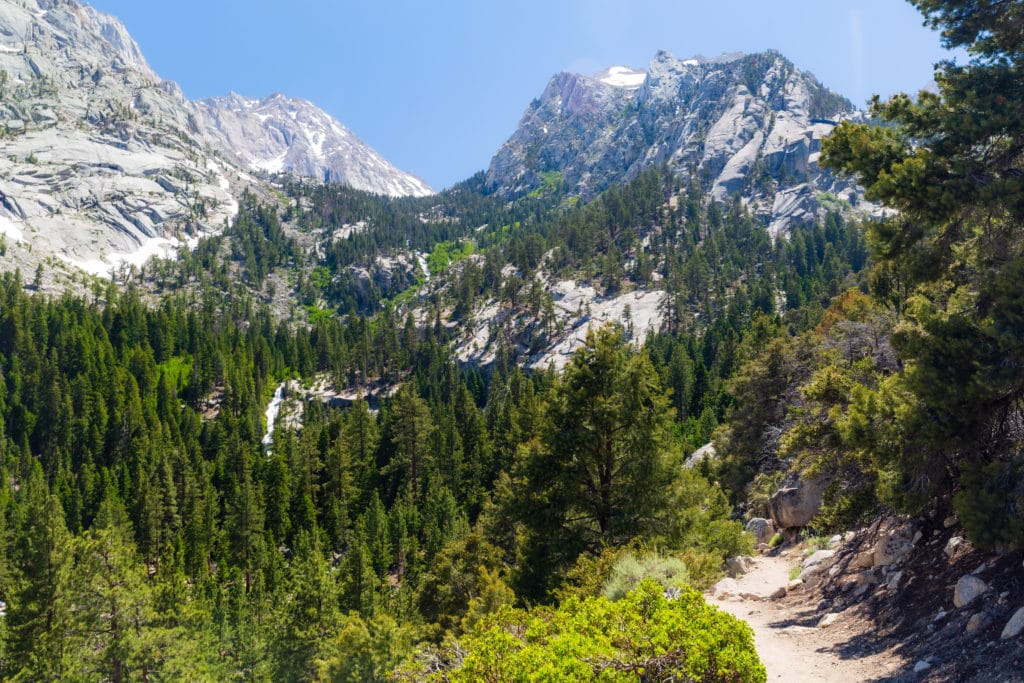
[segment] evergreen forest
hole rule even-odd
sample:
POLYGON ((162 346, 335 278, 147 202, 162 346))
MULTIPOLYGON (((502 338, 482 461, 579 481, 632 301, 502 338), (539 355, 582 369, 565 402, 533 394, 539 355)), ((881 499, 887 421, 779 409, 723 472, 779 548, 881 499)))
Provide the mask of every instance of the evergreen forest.
POLYGON ((1024 39, 1019 2, 913 0, 950 46, 968 48, 970 62, 937 67, 937 92, 873 101, 871 123, 842 123, 825 143, 824 164, 861 182, 869 198, 895 210, 887 218, 860 219, 836 207, 774 239, 740 199, 714 202, 698 177, 682 178, 656 166, 586 202, 565 192, 554 172, 542 188, 512 200, 483 192, 483 173, 431 198, 388 199, 336 185, 282 179, 271 193, 246 195, 235 223, 190 251, 47 297, 19 273, 0 275, 0 671, 3 680, 322 680, 326 681, 631 680, 764 681, 749 627, 705 604, 700 592, 722 576, 726 560, 754 549, 743 521, 766 515, 770 493, 795 476, 822 476, 830 482, 811 533, 844 532, 885 513, 953 508, 978 548, 1018 548, 1024 540, 1024 234, 1024 39), (584 283, 604 295, 661 291, 660 329, 636 330, 629 321, 592 327, 564 367, 533 367, 528 359, 565 335, 549 285, 558 279, 584 283), (466 362, 457 351, 481 319, 487 332, 488 363, 466 362), (267 405, 283 391, 289 412, 269 425, 267 405), (690 454, 711 441, 717 455, 691 460, 690 454))

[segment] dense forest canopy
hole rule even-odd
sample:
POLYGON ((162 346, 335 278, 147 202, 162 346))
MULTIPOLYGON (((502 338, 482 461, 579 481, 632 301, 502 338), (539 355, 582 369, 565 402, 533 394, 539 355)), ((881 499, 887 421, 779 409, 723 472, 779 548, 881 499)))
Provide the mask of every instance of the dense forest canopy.
POLYGON ((824 148, 828 165, 857 176, 869 195, 899 212, 864 226, 832 211, 774 241, 738 199, 718 204, 700 186, 655 167, 585 203, 565 193, 556 179, 513 203, 485 193, 481 174, 436 197, 392 200, 321 183, 288 182, 273 203, 248 194, 233 225, 191 251, 75 293, 45 298, 16 273, 0 277, 0 676, 14 680, 250 679, 255 680, 472 680, 540 675, 579 680, 689 677, 709 681, 764 680, 747 627, 705 605, 697 592, 720 576, 725 559, 752 548, 740 518, 766 512, 767 496, 789 476, 824 477, 829 483, 815 530, 845 529, 883 511, 953 503, 975 543, 1000 548, 1024 542, 1021 444, 1024 290, 1020 10, 1015 3, 915 1, 950 46, 968 46, 972 61, 940 66, 937 92, 874 102, 873 114, 888 125, 842 123, 824 148), (641 345, 628 320, 591 329, 564 369, 523 369, 526 358, 561 338, 549 284, 558 278, 583 282, 604 294, 661 291, 660 324, 641 345), (487 309, 498 311, 488 337, 497 349, 486 365, 461 362, 453 350, 465 326, 487 309), (265 410, 275 391, 290 393, 292 406, 268 440, 265 410), (713 438, 719 457, 686 463, 687 455, 713 438))

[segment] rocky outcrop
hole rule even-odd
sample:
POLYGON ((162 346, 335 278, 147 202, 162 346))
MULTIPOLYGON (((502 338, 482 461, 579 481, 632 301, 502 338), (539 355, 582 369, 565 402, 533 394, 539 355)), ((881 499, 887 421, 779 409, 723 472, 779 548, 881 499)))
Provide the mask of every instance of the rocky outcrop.
POLYGON ((823 494, 826 487, 825 481, 821 479, 808 480, 798 479, 793 483, 780 489, 769 498, 769 507, 772 520, 777 528, 797 528, 805 526, 809 523, 821 508, 823 494))
POLYGON ((0 227, 10 247, 4 265, 32 264, 53 256, 87 271, 107 275, 118 265, 141 263, 153 254, 167 252, 203 232, 218 228, 238 210, 233 195, 240 178, 204 150, 189 105, 177 88, 161 82, 146 63, 140 50, 117 20, 73 1, 55 3, 29 0, 21 3, 0 2, 0 69, 6 75, 0 87, 0 129, 4 154, 0 155, 0 227))
MULTIPOLYGON (((684 469, 691 469, 700 465, 707 460, 714 459, 716 455, 716 450, 712 441, 691 453, 687 458, 683 465, 684 469)), ((747 530, 750 531, 750 525, 748 522, 747 530)))
POLYGON ((642 345, 650 332, 661 327, 663 291, 637 290, 609 296, 603 295, 591 284, 562 279, 544 287, 552 299, 551 319, 545 322, 532 315, 522 307, 513 308, 493 300, 475 309, 462 339, 454 348, 460 363, 485 366, 494 361, 500 343, 509 342, 517 353, 527 358, 527 364, 534 369, 562 369, 569 361, 574 351, 584 345, 589 330, 610 323, 622 325, 633 344, 642 345))
POLYGON ((591 77, 567 72, 554 76, 541 96, 529 105, 516 131, 492 159, 486 178, 488 189, 513 196, 541 186, 547 173, 559 172, 566 186, 591 197, 613 183, 630 179, 647 167, 665 164, 684 177, 694 172, 716 199, 725 200, 737 193, 750 203, 773 233, 785 232, 791 224, 815 219, 825 206, 867 208, 853 183, 835 177, 818 166, 821 142, 839 120, 861 117, 848 101, 823 87, 812 75, 798 70, 777 52, 680 60, 664 51, 657 54, 644 73, 618 67, 591 77))

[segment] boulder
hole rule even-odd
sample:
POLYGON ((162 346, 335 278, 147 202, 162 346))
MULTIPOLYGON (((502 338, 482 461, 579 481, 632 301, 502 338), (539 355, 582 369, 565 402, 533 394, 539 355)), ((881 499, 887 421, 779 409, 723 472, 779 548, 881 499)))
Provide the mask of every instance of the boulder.
POLYGON ((1001 634, 1001 639, 1007 639, 1017 637, 1024 629, 1024 606, 1015 612, 1005 626, 1001 634))
POLYGON ((777 528, 794 528, 806 526, 820 509, 822 502, 822 497, 826 487, 825 479, 818 478, 810 481, 798 480, 794 485, 781 488, 769 498, 769 507, 772 520, 777 528))
POLYGON ((801 579, 797 578, 792 580, 787 583, 786 589, 787 593, 792 592, 800 588, 804 583, 801 579))
POLYGON ((716 455, 716 450, 713 443, 709 442, 692 453, 685 461, 683 467, 686 469, 691 469, 700 465, 705 460, 713 460, 716 455))
POLYGON ((746 523, 745 531, 754 537, 755 543, 762 544, 767 544, 774 535, 775 531, 774 525, 770 520, 762 518, 753 518, 746 523))
POLYGON ((886 566, 898 563, 904 559, 913 548, 913 532, 907 528, 898 528, 885 533, 877 542, 874 549, 873 566, 886 566))
POLYGON ((735 579, 729 578, 723 578, 712 587, 711 591, 712 595, 719 597, 724 597, 738 593, 738 584, 735 579))
POLYGON ((950 558, 954 556, 959 548, 965 543, 965 538, 954 536, 949 539, 944 549, 945 554, 950 558))
POLYGON ((988 590, 988 585, 981 579, 973 575, 965 575, 959 579, 955 586, 954 595, 954 605, 959 608, 966 606, 972 602, 988 590))
POLYGON ((726 570, 728 575, 735 578, 748 572, 753 568, 754 563, 753 558, 746 556, 734 556, 727 561, 726 566, 726 570))
POLYGON ((816 584, 823 570, 822 564, 818 563, 809 566, 803 569, 797 578, 807 584, 816 584))
POLYGON ((832 612, 825 615, 820 619, 817 625, 820 628, 826 628, 834 624, 839 617, 841 613, 836 612, 832 612))
POLYGON ((802 567, 805 569, 811 566, 817 565, 833 557, 837 552, 833 550, 819 550, 806 558, 802 563, 802 567))

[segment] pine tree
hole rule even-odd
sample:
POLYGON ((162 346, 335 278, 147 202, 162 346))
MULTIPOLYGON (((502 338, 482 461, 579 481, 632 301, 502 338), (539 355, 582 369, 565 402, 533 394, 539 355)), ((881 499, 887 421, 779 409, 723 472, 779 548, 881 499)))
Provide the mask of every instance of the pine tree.
POLYGON ((646 355, 629 350, 620 329, 610 326, 589 331, 585 345, 577 350, 551 395, 543 441, 528 444, 524 455, 525 495, 523 505, 524 520, 531 533, 527 557, 541 567, 570 562, 582 551, 598 553, 603 545, 616 545, 656 529, 665 510, 675 451, 670 438, 671 406, 646 355))
MULTIPOLYGON (((897 414, 900 438, 873 453, 893 485, 890 503, 915 508, 957 487, 962 476, 987 469, 984 477, 967 476, 962 483, 985 482, 1002 490, 978 491, 978 498, 991 494, 1013 501, 974 531, 993 525, 1005 527, 1019 512, 1023 492, 1006 478, 1015 470, 1021 442, 1015 426, 1024 407, 1024 229, 1024 117, 1019 106, 1024 97, 1024 39, 1021 3, 986 0, 914 0, 932 27, 940 29, 947 47, 966 47, 972 56, 968 64, 941 63, 936 70, 937 92, 921 92, 916 99, 904 94, 872 102, 873 114, 888 125, 841 124, 826 142, 823 160, 826 165, 855 175, 866 189, 866 196, 898 210, 898 214, 871 227, 868 240, 881 261, 872 282, 883 286, 877 293, 881 301, 893 300, 895 275, 911 296, 896 307, 906 318, 892 340, 904 365, 897 383, 877 403, 885 408, 871 419, 880 421, 897 414)), ((959 499, 969 505, 972 495, 959 499)))
POLYGON ((67 676, 70 654, 67 639, 71 626, 72 610, 69 595, 69 585, 72 573, 72 559, 69 551, 71 539, 64 522, 64 514, 57 497, 48 492, 39 470, 35 469, 29 479, 22 484, 23 501, 20 506, 19 527, 13 550, 16 578, 14 590, 10 592, 9 614, 6 619, 10 633, 7 661, 14 666, 12 674, 25 680, 58 680, 67 676))
POLYGON ((74 654, 70 678, 87 678, 96 677, 116 683, 136 678, 145 679, 152 668, 156 653, 150 651, 147 630, 155 615, 152 608, 152 589, 144 567, 137 556, 127 515, 112 490, 102 504, 93 528, 74 543, 75 566, 69 589, 69 600, 73 606, 71 636, 68 640, 74 654))
POLYGON ((429 439, 434 430, 429 408, 425 401, 416 394, 412 385, 407 384, 396 394, 388 413, 388 448, 386 452, 386 463, 381 470, 382 475, 393 475, 396 493, 408 491, 414 506, 422 493, 421 486, 425 471, 430 465, 431 452, 429 439))

